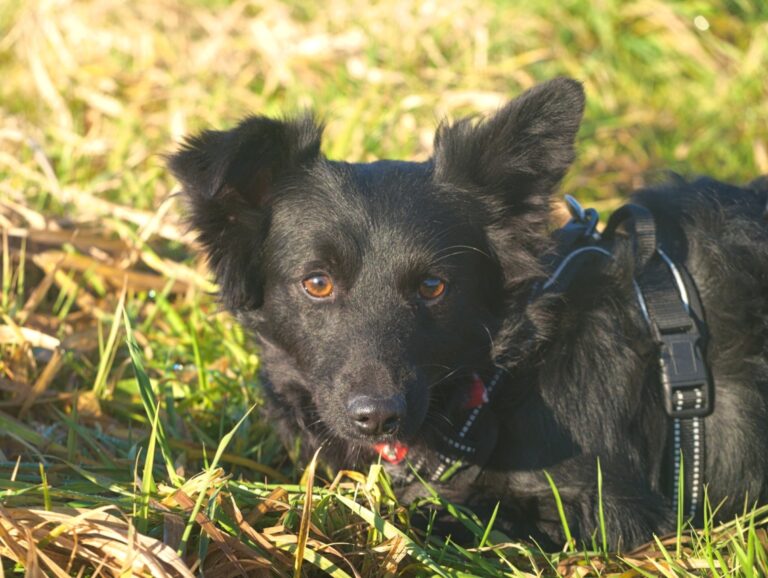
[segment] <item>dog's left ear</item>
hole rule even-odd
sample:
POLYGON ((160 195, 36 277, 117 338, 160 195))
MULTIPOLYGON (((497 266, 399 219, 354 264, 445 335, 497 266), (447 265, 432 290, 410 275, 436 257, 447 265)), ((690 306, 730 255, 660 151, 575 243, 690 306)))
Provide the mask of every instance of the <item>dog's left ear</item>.
POLYGON ((510 102, 490 118, 477 122, 470 118, 439 127, 435 139, 434 165, 436 182, 454 185, 463 190, 476 191, 486 198, 496 216, 535 212, 544 220, 549 210, 550 195, 565 174, 575 157, 574 142, 583 113, 585 100, 583 88, 579 82, 566 78, 558 78, 534 87, 510 102))

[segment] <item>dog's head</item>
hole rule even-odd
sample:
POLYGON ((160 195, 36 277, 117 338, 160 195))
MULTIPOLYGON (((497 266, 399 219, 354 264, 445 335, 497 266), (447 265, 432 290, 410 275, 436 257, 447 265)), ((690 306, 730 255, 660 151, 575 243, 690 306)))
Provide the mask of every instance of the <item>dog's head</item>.
POLYGON ((170 160, 170 169, 181 182, 189 205, 189 222, 196 231, 218 282, 223 303, 259 336, 268 375, 279 395, 283 390, 334 437, 362 445, 395 438, 409 440, 422 431, 428 414, 440 421, 440 409, 430 408, 430 402, 475 370, 488 369, 504 344, 496 343, 510 303, 522 303, 525 286, 539 272, 537 256, 546 245, 550 195, 574 158, 573 144, 583 109, 583 90, 575 80, 558 79, 529 90, 485 120, 464 119, 438 128, 433 158, 423 163, 388 161, 360 164, 329 161, 320 151, 322 129, 310 116, 284 121, 252 116, 230 131, 207 131, 189 140, 170 160))

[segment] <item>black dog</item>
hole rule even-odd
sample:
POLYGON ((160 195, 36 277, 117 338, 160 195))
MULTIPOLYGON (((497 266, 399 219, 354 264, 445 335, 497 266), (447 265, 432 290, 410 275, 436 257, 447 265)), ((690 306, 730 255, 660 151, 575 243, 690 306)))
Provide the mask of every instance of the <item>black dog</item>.
MULTIPOLYGON (((674 434, 659 369, 660 339, 650 328, 637 279, 641 276, 636 218, 619 224, 599 243, 590 228, 577 242, 601 247, 565 263, 562 231, 552 235, 550 208, 553 192, 571 164, 585 97, 579 82, 559 78, 528 91, 485 120, 464 119, 438 128, 432 159, 422 163, 391 161, 358 164, 330 161, 320 153, 322 128, 309 117, 281 121, 255 115, 228 132, 208 131, 190 139, 169 161, 189 200, 189 222, 198 233, 220 287, 223 304, 257 336, 262 355, 269 416, 288 440, 300 434, 307 455, 323 444, 323 458, 336 467, 358 466, 382 456, 406 485, 406 496, 420 493, 406 462, 440 486, 442 494, 483 514, 502 501, 497 527, 514 537, 532 537, 561 545, 563 536, 547 474, 553 478, 575 537, 588 543, 598 527, 597 458, 603 475, 602 502, 611 544, 630 546, 674 527, 674 434)), ((705 448, 683 471, 694 472, 723 519, 768 496, 768 233, 765 182, 739 188, 709 180, 677 181, 635 195, 675 263, 675 273, 689 271, 703 307, 701 332, 710 373, 715 385, 714 413, 695 422, 705 448)))

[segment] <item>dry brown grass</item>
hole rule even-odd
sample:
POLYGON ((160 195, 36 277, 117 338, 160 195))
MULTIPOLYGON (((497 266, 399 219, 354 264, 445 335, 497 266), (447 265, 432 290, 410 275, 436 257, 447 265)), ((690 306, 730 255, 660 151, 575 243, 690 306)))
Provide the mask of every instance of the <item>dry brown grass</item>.
POLYGON ((140 534, 136 529, 121 513, 111 506, 90 509, 59 509, 51 511, 29 508, 0 508, 0 555, 24 566, 28 576, 52 575, 62 577, 80 573, 87 569, 95 575, 121 577, 126 575, 153 576, 157 578, 190 578, 194 576, 174 550, 160 541, 140 534))
MULTIPOLYGON (((545 78, 566 73, 584 81, 589 100, 578 160, 564 188, 606 210, 621 202, 621 194, 670 168, 744 181, 768 169, 768 8, 763 1, 725 0, 703 3, 651 0, 617 1, 390 0, 386 2, 237 0, 233 1, 9 0, 0 3, 0 556, 0 575, 127 574, 237 576, 302 575, 368 576, 444 574, 449 575, 696 575, 736 576, 766 573, 766 509, 724 527, 647 548, 622 559, 615 553, 546 554, 491 531, 487 546, 463 550, 444 540, 428 539, 408 526, 409 509, 395 501, 381 472, 348 472, 338 485, 323 467, 296 486, 304 466, 277 442, 266 419, 249 416, 221 455, 221 470, 206 470, 219 440, 260 398, 252 383, 259 359, 237 325, 216 307, 204 265, 191 259, 192 239, 185 233, 162 157, 182 135, 206 126, 227 126, 246 113, 284 114, 310 106, 328 120, 325 153, 335 158, 427 157, 435 125, 444 116, 491 111, 507 98, 545 78), (137 384, 124 344, 123 312, 127 312, 146 367, 148 390, 137 384), (163 430, 168 444, 145 469, 146 454, 163 430)), ((488 521, 461 518, 480 535, 488 521)))

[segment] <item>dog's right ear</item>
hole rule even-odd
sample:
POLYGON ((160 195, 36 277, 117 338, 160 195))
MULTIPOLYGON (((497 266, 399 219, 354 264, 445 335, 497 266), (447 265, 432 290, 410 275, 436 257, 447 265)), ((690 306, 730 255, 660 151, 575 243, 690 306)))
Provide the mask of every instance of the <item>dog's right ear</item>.
POLYGON ((263 277, 261 270, 261 252, 270 222, 270 202, 281 181, 319 159, 322 128, 308 115, 294 120, 280 121, 259 116, 248 117, 230 131, 205 131, 185 141, 179 151, 168 158, 169 169, 180 182, 188 204, 188 221, 208 255, 209 263, 219 285, 221 299, 230 310, 257 309, 262 303, 263 277))

